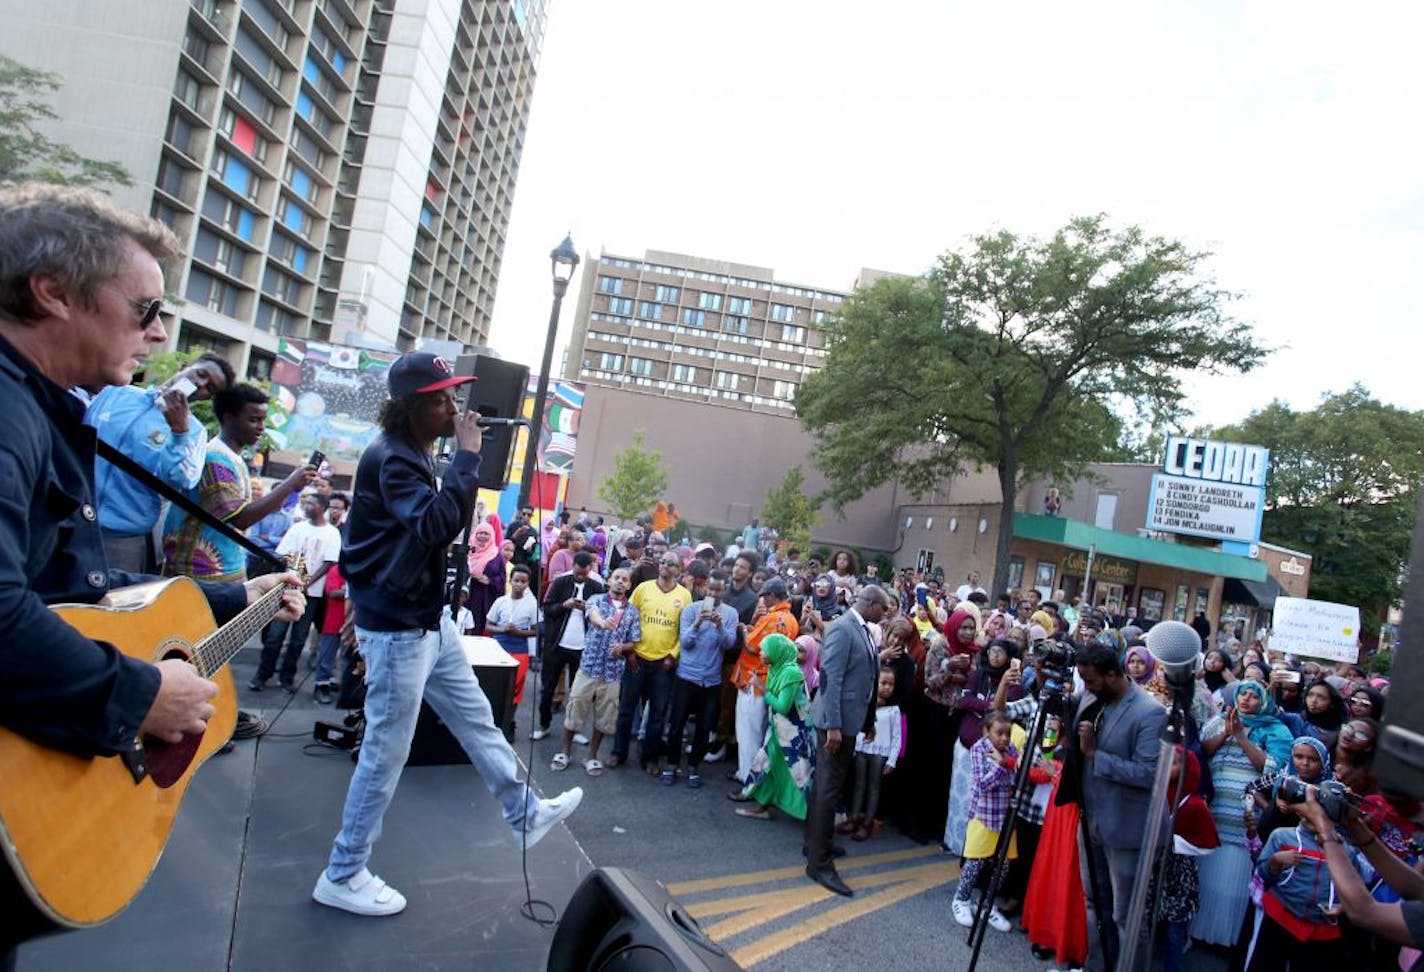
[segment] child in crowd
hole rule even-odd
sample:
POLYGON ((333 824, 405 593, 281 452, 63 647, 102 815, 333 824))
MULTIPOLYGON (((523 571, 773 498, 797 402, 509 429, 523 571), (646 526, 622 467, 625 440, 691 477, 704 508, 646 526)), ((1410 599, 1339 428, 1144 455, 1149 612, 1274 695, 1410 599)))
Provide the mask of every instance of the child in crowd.
POLYGON ((1179 747, 1174 760, 1175 785, 1173 790, 1178 799, 1173 838, 1173 849, 1164 866, 1162 887, 1166 889, 1158 912, 1165 926, 1162 942, 1164 972, 1179 972, 1189 940, 1189 928, 1200 902, 1200 888, 1195 859, 1220 847, 1220 839, 1209 806, 1200 795, 1201 765, 1193 751, 1179 747))
POLYGON ((457 597, 458 611, 456 621, 457 630, 462 636, 475 634, 473 613, 466 605, 469 595, 468 587, 462 587, 457 597))
MULTIPOLYGON (((951 907, 955 921, 965 927, 973 926, 974 910, 970 903, 970 896, 976 882, 991 864, 1000 830, 1010 810, 1018 753, 1012 743, 1012 721, 1004 711, 987 712, 983 718, 983 737, 970 748, 971 788, 968 823, 963 854, 965 861, 951 907)), ((988 915, 989 926, 1001 932, 1009 932, 1011 925, 995 906, 991 906, 988 915)), ((1007 860, 1016 858, 1015 842, 1011 838, 1007 860)), ((1003 874, 988 876, 992 884, 996 876, 1001 882, 1003 874)))
POLYGON ((325 576, 325 609, 322 620, 318 645, 318 655, 314 677, 314 698, 320 704, 331 704, 338 687, 335 677, 335 665, 339 654, 341 629, 345 618, 346 594, 346 585, 338 564, 332 564, 325 576))
MULTIPOLYGON (((1273 832, 1265 842, 1255 871, 1265 885, 1259 928, 1247 956, 1247 972, 1309 972, 1344 968, 1348 959, 1337 917, 1343 912, 1325 861, 1323 841, 1343 841, 1336 832, 1316 833, 1309 820, 1303 819, 1294 827, 1282 827, 1273 832)), ((1346 844, 1344 850, 1367 883, 1373 879, 1373 872, 1354 847, 1346 844)))
POLYGON ((864 841, 872 835, 880 800, 882 778, 894 770, 902 748, 902 721, 900 708, 892 702, 897 687, 894 670, 882 668, 878 675, 876 719, 873 738, 868 739, 863 732, 857 734, 855 746, 855 778, 849 818, 836 828, 838 833, 850 834, 855 841, 864 841))
MULTIPOLYGON (((1078 841, 1080 805, 1072 801, 1058 802, 1058 788, 1063 778, 1061 760, 1055 759, 1051 765, 1052 788, 1024 902, 1022 920, 1035 956, 1055 961, 1054 968, 1070 972, 1081 972, 1088 951, 1086 897, 1080 871, 1078 841)), ((1045 734, 1044 749, 1051 750, 1050 742, 1056 744, 1061 730, 1061 718, 1049 715, 1045 734)))

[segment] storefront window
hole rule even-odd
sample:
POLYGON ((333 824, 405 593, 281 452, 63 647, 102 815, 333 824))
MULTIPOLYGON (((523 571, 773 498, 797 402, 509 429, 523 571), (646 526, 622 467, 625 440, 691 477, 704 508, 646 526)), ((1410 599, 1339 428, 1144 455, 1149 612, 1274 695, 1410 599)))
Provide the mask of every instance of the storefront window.
POLYGON ((1142 588, 1139 597, 1139 609, 1138 613, 1140 621, 1153 624, 1162 620, 1165 600, 1165 591, 1151 588, 1142 588))
POLYGON ((1188 620, 1187 615, 1188 604, 1191 594, 1189 586, 1185 585, 1177 585, 1173 611, 1173 618, 1178 621, 1186 622, 1188 620))
POLYGON ((1057 565, 1052 562, 1039 561, 1036 566, 1034 581, 1034 587, 1045 600, 1051 599, 1057 572, 1057 565))
POLYGON ((1025 558, 1016 556, 1011 558, 1009 567, 1007 584, 1009 590, 1019 590, 1022 586, 1024 578, 1025 566, 1025 558))

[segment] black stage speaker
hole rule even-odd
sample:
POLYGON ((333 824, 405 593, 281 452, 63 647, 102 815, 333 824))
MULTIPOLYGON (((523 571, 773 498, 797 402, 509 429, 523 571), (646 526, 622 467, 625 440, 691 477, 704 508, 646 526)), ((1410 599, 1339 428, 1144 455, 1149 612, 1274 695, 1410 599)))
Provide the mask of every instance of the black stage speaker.
MULTIPOLYGON (((517 419, 521 415, 529 374, 528 367, 482 354, 461 355, 456 361, 455 374, 459 376, 474 375, 478 380, 468 386, 467 409, 474 408, 487 418, 517 419)), ((512 448, 518 426, 501 426, 487 429, 483 438, 478 486, 501 491, 508 481, 512 448)))
POLYGON ((547 972, 702 972, 741 969, 719 945, 705 935, 696 922, 659 882, 643 874, 619 868, 599 868, 588 875, 576 890, 557 926, 547 962, 547 972))
POLYGON ((1414 701, 1424 695, 1424 490, 1420 490, 1420 501, 1404 598, 1405 608, 1399 647, 1394 651, 1390 675, 1389 698, 1385 711, 1384 724, 1372 770, 1384 785, 1424 801, 1424 708, 1414 701))
MULTIPOLYGON (((513 698, 517 663, 490 638, 466 638, 464 642, 476 677, 492 708, 494 724, 504 730, 507 738, 512 734, 514 713, 513 698)), ((426 702, 422 701, 415 732, 406 765, 410 766, 470 763, 468 756, 440 718, 426 702)))

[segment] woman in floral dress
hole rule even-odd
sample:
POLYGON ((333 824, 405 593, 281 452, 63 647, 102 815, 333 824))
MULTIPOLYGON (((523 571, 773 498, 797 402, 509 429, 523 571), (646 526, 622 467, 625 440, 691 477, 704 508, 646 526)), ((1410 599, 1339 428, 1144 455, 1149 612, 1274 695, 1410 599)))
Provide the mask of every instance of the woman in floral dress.
POLYGON ((754 758, 743 794, 760 805, 755 808, 743 807, 736 810, 739 815, 769 821, 773 806, 798 820, 805 820, 815 766, 816 734, 809 720, 809 701, 795 643, 780 633, 763 639, 761 650, 768 666, 765 696, 770 718, 762 748, 754 758))

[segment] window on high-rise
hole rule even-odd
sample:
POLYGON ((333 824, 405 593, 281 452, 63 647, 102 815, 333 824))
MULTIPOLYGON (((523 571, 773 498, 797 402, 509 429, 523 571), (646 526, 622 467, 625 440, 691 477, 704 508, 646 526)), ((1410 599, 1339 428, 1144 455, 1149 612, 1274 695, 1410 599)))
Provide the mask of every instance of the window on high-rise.
POLYGON ((723 316, 722 323, 723 332, 739 334, 747 334, 750 322, 748 318, 732 316, 723 316))
POLYGON ((603 294, 616 295, 620 294, 623 282, 622 278, 607 276, 606 275, 598 277, 598 291, 603 294))
POLYGON ((704 326, 706 316, 705 311, 692 308, 684 308, 681 317, 681 323, 685 325, 700 327, 704 326))
POLYGON ((603 352, 600 357, 598 366, 600 370, 612 372, 618 372, 622 370, 624 362, 624 356, 608 352, 603 352))
POLYGON ((735 315, 750 315, 752 312, 752 299, 744 297, 730 297, 728 303, 728 313, 735 315))
POLYGON ((717 371, 715 377, 715 383, 717 388, 734 390, 738 388, 740 383, 740 377, 738 374, 724 371, 717 371))
POLYGON ((610 297, 608 312, 615 315, 630 316, 633 314, 634 302, 631 298, 624 298, 610 297))
POLYGON ((655 321, 661 320, 662 314, 662 305, 656 303, 645 301, 640 301, 638 309, 638 317, 647 320, 655 321))
POLYGON ((697 370, 694 366, 681 364, 673 365, 671 378, 675 381, 691 384, 696 384, 698 380, 697 370))
POLYGON ((783 381, 774 381, 772 397, 780 400, 789 401, 793 399, 796 388, 796 383, 783 381))
POLYGON ((805 328, 801 326, 797 326, 788 324, 783 324, 781 330, 781 340, 790 343, 804 343, 805 339, 805 328))
POLYGON ((773 303, 771 307, 771 320, 778 322, 788 323, 794 320, 794 308, 788 305, 777 304, 773 303))
POLYGON ((680 288, 671 286, 659 285, 656 288, 655 298, 657 302, 676 304, 680 298, 680 288))
POLYGON ((698 307, 703 309, 716 311, 721 309, 722 303, 722 295, 720 294, 705 291, 699 293, 698 307))
POLYGON ((646 377, 653 375, 653 366, 654 364, 652 360, 638 357, 629 357, 627 361, 629 373, 636 376, 642 376, 646 377))

